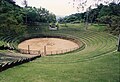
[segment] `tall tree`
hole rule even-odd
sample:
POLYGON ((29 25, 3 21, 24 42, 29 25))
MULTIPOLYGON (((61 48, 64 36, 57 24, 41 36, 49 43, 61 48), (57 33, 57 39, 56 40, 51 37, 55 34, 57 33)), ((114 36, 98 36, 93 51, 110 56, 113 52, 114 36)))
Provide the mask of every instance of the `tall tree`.
MULTIPOLYGON (((85 7, 88 1, 89 0, 73 0, 73 5, 74 7, 76 1, 77 3, 77 9, 79 12, 80 9, 84 10, 85 7)), ((110 2, 117 3, 119 3, 120 1, 120 0, 94 0, 94 3, 91 3, 89 7, 93 6, 97 6, 101 3, 103 2, 108 5, 110 2)), ((105 11, 111 11, 112 8, 113 12, 109 13, 106 12, 106 14, 111 14, 116 12, 116 10, 115 10, 113 5, 115 4, 110 4, 110 10, 109 8, 107 9, 108 8, 104 8, 108 10, 105 11)), ((120 51, 120 37, 119 37, 118 41, 119 41, 118 47, 118 51, 120 51)), ((87 10, 86 19, 86 26, 88 22, 88 12, 87 10)), ((110 20, 112 20, 111 18, 110 16, 110 20)), ((109 24, 111 27, 110 23, 109 24)), ((108 16, 107 18, 109 18, 108 16)), ((120 33, 118 34, 120 35, 120 33)), ((104 13, 105 15, 105 12, 104 13)), ((110 22, 111 22, 112 21, 110 21, 110 22)))
POLYGON ((2 0, 0 3, 0 35, 16 35, 23 34, 25 31, 25 26, 23 24, 23 20, 22 16, 21 11, 22 8, 21 8, 13 3, 9 2, 13 0, 2 0))
POLYGON ((27 0, 23 0, 23 3, 22 4, 24 5, 26 12, 26 17, 25 18, 26 22, 25 22, 27 26, 27 10, 28 4, 27 0))

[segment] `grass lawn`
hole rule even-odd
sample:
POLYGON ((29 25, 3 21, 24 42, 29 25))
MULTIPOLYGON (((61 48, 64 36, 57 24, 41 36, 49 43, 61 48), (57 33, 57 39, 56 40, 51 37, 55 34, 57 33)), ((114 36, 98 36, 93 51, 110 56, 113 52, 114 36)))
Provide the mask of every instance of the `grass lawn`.
POLYGON ((101 25, 95 24, 91 25, 90 25, 88 29, 90 30, 97 31, 101 31, 101 32, 106 30, 107 29, 106 25, 102 25, 101 23, 101 25))
MULTIPOLYGON (((68 24, 67 23, 68 27, 64 27, 62 24, 59 31, 50 31, 46 30, 45 32, 52 34, 58 33, 72 35, 77 37, 86 44, 86 45, 85 49, 81 51, 77 51, 70 53, 69 53, 62 55, 45 56, 37 59, 28 63, 27 63, 17 66, 8 69, 2 72, 0 72, 0 82, 120 82, 120 53, 115 51, 116 49, 116 47, 117 39, 113 36, 107 33, 101 31, 99 32, 94 31, 96 30, 83 30, 83 26, 85 25, 75 24, 68 24)), ((91 28, 92 26, 90 28, 90 29, 94 29, 95 27, 94 25, 94 28, 91 28)))

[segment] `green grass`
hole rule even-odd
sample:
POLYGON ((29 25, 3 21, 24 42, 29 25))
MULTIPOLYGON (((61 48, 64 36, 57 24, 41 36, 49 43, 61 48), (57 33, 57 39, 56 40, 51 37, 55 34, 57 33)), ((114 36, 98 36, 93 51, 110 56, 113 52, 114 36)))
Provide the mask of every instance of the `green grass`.
POLYGON ((106 30, 106 28, 107 30, 106 25, 102 25, 95 24, 91 25, 90 25, 88 29, 91 30, 96 31, 100 31, 101 32, 106 30))
MULTIPOLYGON (((52 31, 46 30, 47 33, 54 34, 58 33, 70 35, 75 36, 81 40, 81 41, 85 42, 86 46, 84 50, 80 51, 78 51, 61 55, 45 56, 37 59, 31 62, 16 66, 0 73, 0 82, 118 82, 120 81, 119 77, 120 79, 120 53, 115 51, 116 50, 116 46, 117 40, 114 36, 107 34, 109 33, 101 32, 95 32, 97 31, 93 29, 96 27, 92 28, 90 27, 91 30, 83 30, 83 26, 82 24, 79 28, 79 24, 68 24, 67 23, 68 27, 63 27, 63 25, 61 26, 59 31, 52 31)), ((43 33, 45 33, 44 32, 40 32, 43 33)))
POLYGON ((0 46, 4 45, 3 44, 2 40, 1 42, 0 40, 0 46))
POLYGON ((28 26, 28 30, 27 28, 28 32, 29 33, 39 33, 43 31, 45 32, 49 30, 48 29, 49 24, 40 24, 42 25, 37 26, 39 25, 33 26, 28 26))

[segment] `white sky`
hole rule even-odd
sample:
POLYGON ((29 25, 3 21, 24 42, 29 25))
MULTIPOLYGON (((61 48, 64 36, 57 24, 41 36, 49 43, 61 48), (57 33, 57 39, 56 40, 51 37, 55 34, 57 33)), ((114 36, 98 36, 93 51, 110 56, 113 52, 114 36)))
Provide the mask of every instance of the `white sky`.
MULTIPOLYGON (((73 6, 69 4, 69 0, 27 0, 28 2, 28 6, 31 6, 39 8, 41 6, 43 8, 45 8, 51 12, 57 15, 64 16, 69 15, 73 13, 76 13, 78 11, 74 8, 73 7, 73 6)), ((15 0, 18 5, 22 6, 22 1, 24 0, 15 0)))
MULTIPOLYGON (((28 2, 28 6, 37 7, 38 9, 41 5, 42 8, 45 8, 51 12, 58 16, 64 16, 72 14, 77 13, 77 8, 73 8, 73 3, 68 3, 74 1, 72 0, 27 0, 28 2)), ((24 0, 15 0, 18 5, 22 6, 22 1, 24 0)), ((92 4, 94 0, 88 0, 87 5, 88 6, 92 4)), ((76 5, 78 4, 76 3, 75 3, 76 5)))

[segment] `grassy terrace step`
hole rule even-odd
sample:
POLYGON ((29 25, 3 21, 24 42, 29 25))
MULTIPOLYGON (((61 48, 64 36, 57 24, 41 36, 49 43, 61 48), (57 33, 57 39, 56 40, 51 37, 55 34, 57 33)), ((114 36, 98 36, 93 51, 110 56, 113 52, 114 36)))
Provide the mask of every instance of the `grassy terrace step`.
MULTIPOLYGON (((103 50, 104 51, 104 49, 106 49, 107 47, 106 45, 107 45, 107 43, 109 44, 109 42, 107 42, 108 39, 106 39, 106 37, 105 38, 100 35, 93 32, 87 32, 87 33, 83 32, 83 34, 82 33, 78 35, 82 35, 82 36, 80 36, 80 40, 81 38, 86 42, 87 46, 90 46, 88 47, 89 50, 88 51, 94 51, 94 47, 96 50, 101 50, 102 51, 103 50), (103 42, 106 42, 103 44, 103 42), (95 35, 96 34, 96 35, 95 35), (105 39, 105 40, 104 39, 105 39), (91 49, 90 49, 91 48, 91 49), (93 50, 92 50, 93 49, 93 50)), ((111 42, 112 39, 110 38, 109 41, 111 42)), ((113 47, 112 45, 108 45, 110 47, 110 46, 113 47)), ((13 41, 14 41, 14 40, 13 41)))
MULTIPOLYGON (((115 51, 116 49, 117 40, 114 36, 107 34, 109 33, 91 31, 87 30, 86 31, 81 27, 79 28, 78 26, 80 25, 71 25, 69 24, 67 28, 65 27, 61 27, 59 31, 47 31, 47 29, 45 29, 45 32, 40 32, 42 35, 42 33, 55 34, 60 34, 70 36, 74 36, 85 43, 85 48, 81 51, 78 50, 74 52, 61 55, 45 56, 37 59, 29 63, 24 64, 19 66, 17 66, 11 69, 9 69, 1 73, 0 74, 0 82, 18 82, 18 81, 22 82, 26 81, 24 82, 119 82, 119 72, 120 68, 119 65, 120 53, 115 51)), ((20 42, 18 41, 24 37, 14 37, 16 38, 12 38, 4 39, 8 42, 15 46, 20 42)), ((39 34, 39 31, 36 32, 38 33, 35 33, 35 29, 32 34, 39 34)))
MULTIPOLYGON (((68 59, 63 61, 57 61, 60 62, 69 62, 71 59, 71 57, 74 62, 74 56, 75 56, 76 59, 76 53, 77 54, 85 54, 83 55, 77 55, 78 59, 80 60, 84 60, 84 59, 93 57, 101 55, 103 52, 103 54, 113 50, 114 49, 115 51, 115 46, 112 46, 116 44, 116 42, 115 44, 116 39, 112 37, 112 38, 106 34, 105 36, 101 33, 102 34, 98 34, 94 32, 85 32, 87 33, 83 32, 78 34, 81 36, 76 36, 81 38, 79 39, 82 39, 87 45, 87 46, 83 51, 79 52, 72 53, 75 54, 75 55, 72 55, 70 57, 70 59, 69 56, 66 56, 68 59), (108 45, 111 44, 113 45, 108 45)), ((54 58, 52 61, 54 62, 54 58)), ((61 33, 60 31, 59 33, 61 33)))
MULTIPOLYGON (((94 56, 93 57, 96 55, 99 55, 97 54, 96 54, 96 50, 98 54, 98 52, 101 54, 100 52, 104 53, 112 50, 116 48, 112 45, 108 45, 112 43, 113 44, 115 44, 115 38, 111 37, 107 35, 104 36, 102 33, 100 34, 90 31, 86 32, 85 31, 81 32, 78 31, 74 33, 73 32, 73 31, 69 32, 68 35, 72 32, 73 36, 75 34, 76 36, 76 33, 78 34, 77 37, 81 39, 85 42, 87 46, 86 45, 85 51, 84 49, 81 53, 80 51, 80 54, 86 54, 83 56, 80 55, 81 59, 84 58, 82 59, 87 58, 94 56), (90 54, 92 55, 89 55, 90 54)), ((22 38, 14 38, 14 39, 10 37, 6 37, 5 40, 3 37, 3 40, 10 43, 12 47, 17 46, 17 42, 16 39, 18 39, 18 40, 22 38)), ((62 33, 64 32, 63 30, 62 33)), ((59 33, 61 33, 60 31, 59 33)), ((67 61, 69 61, 68 59, 67 61)))
POLYGON ((5 45, 6 47, 6 42, 4 42, 4 38, 6 38, 4 36, 0 36, 0 46, 5 45))

